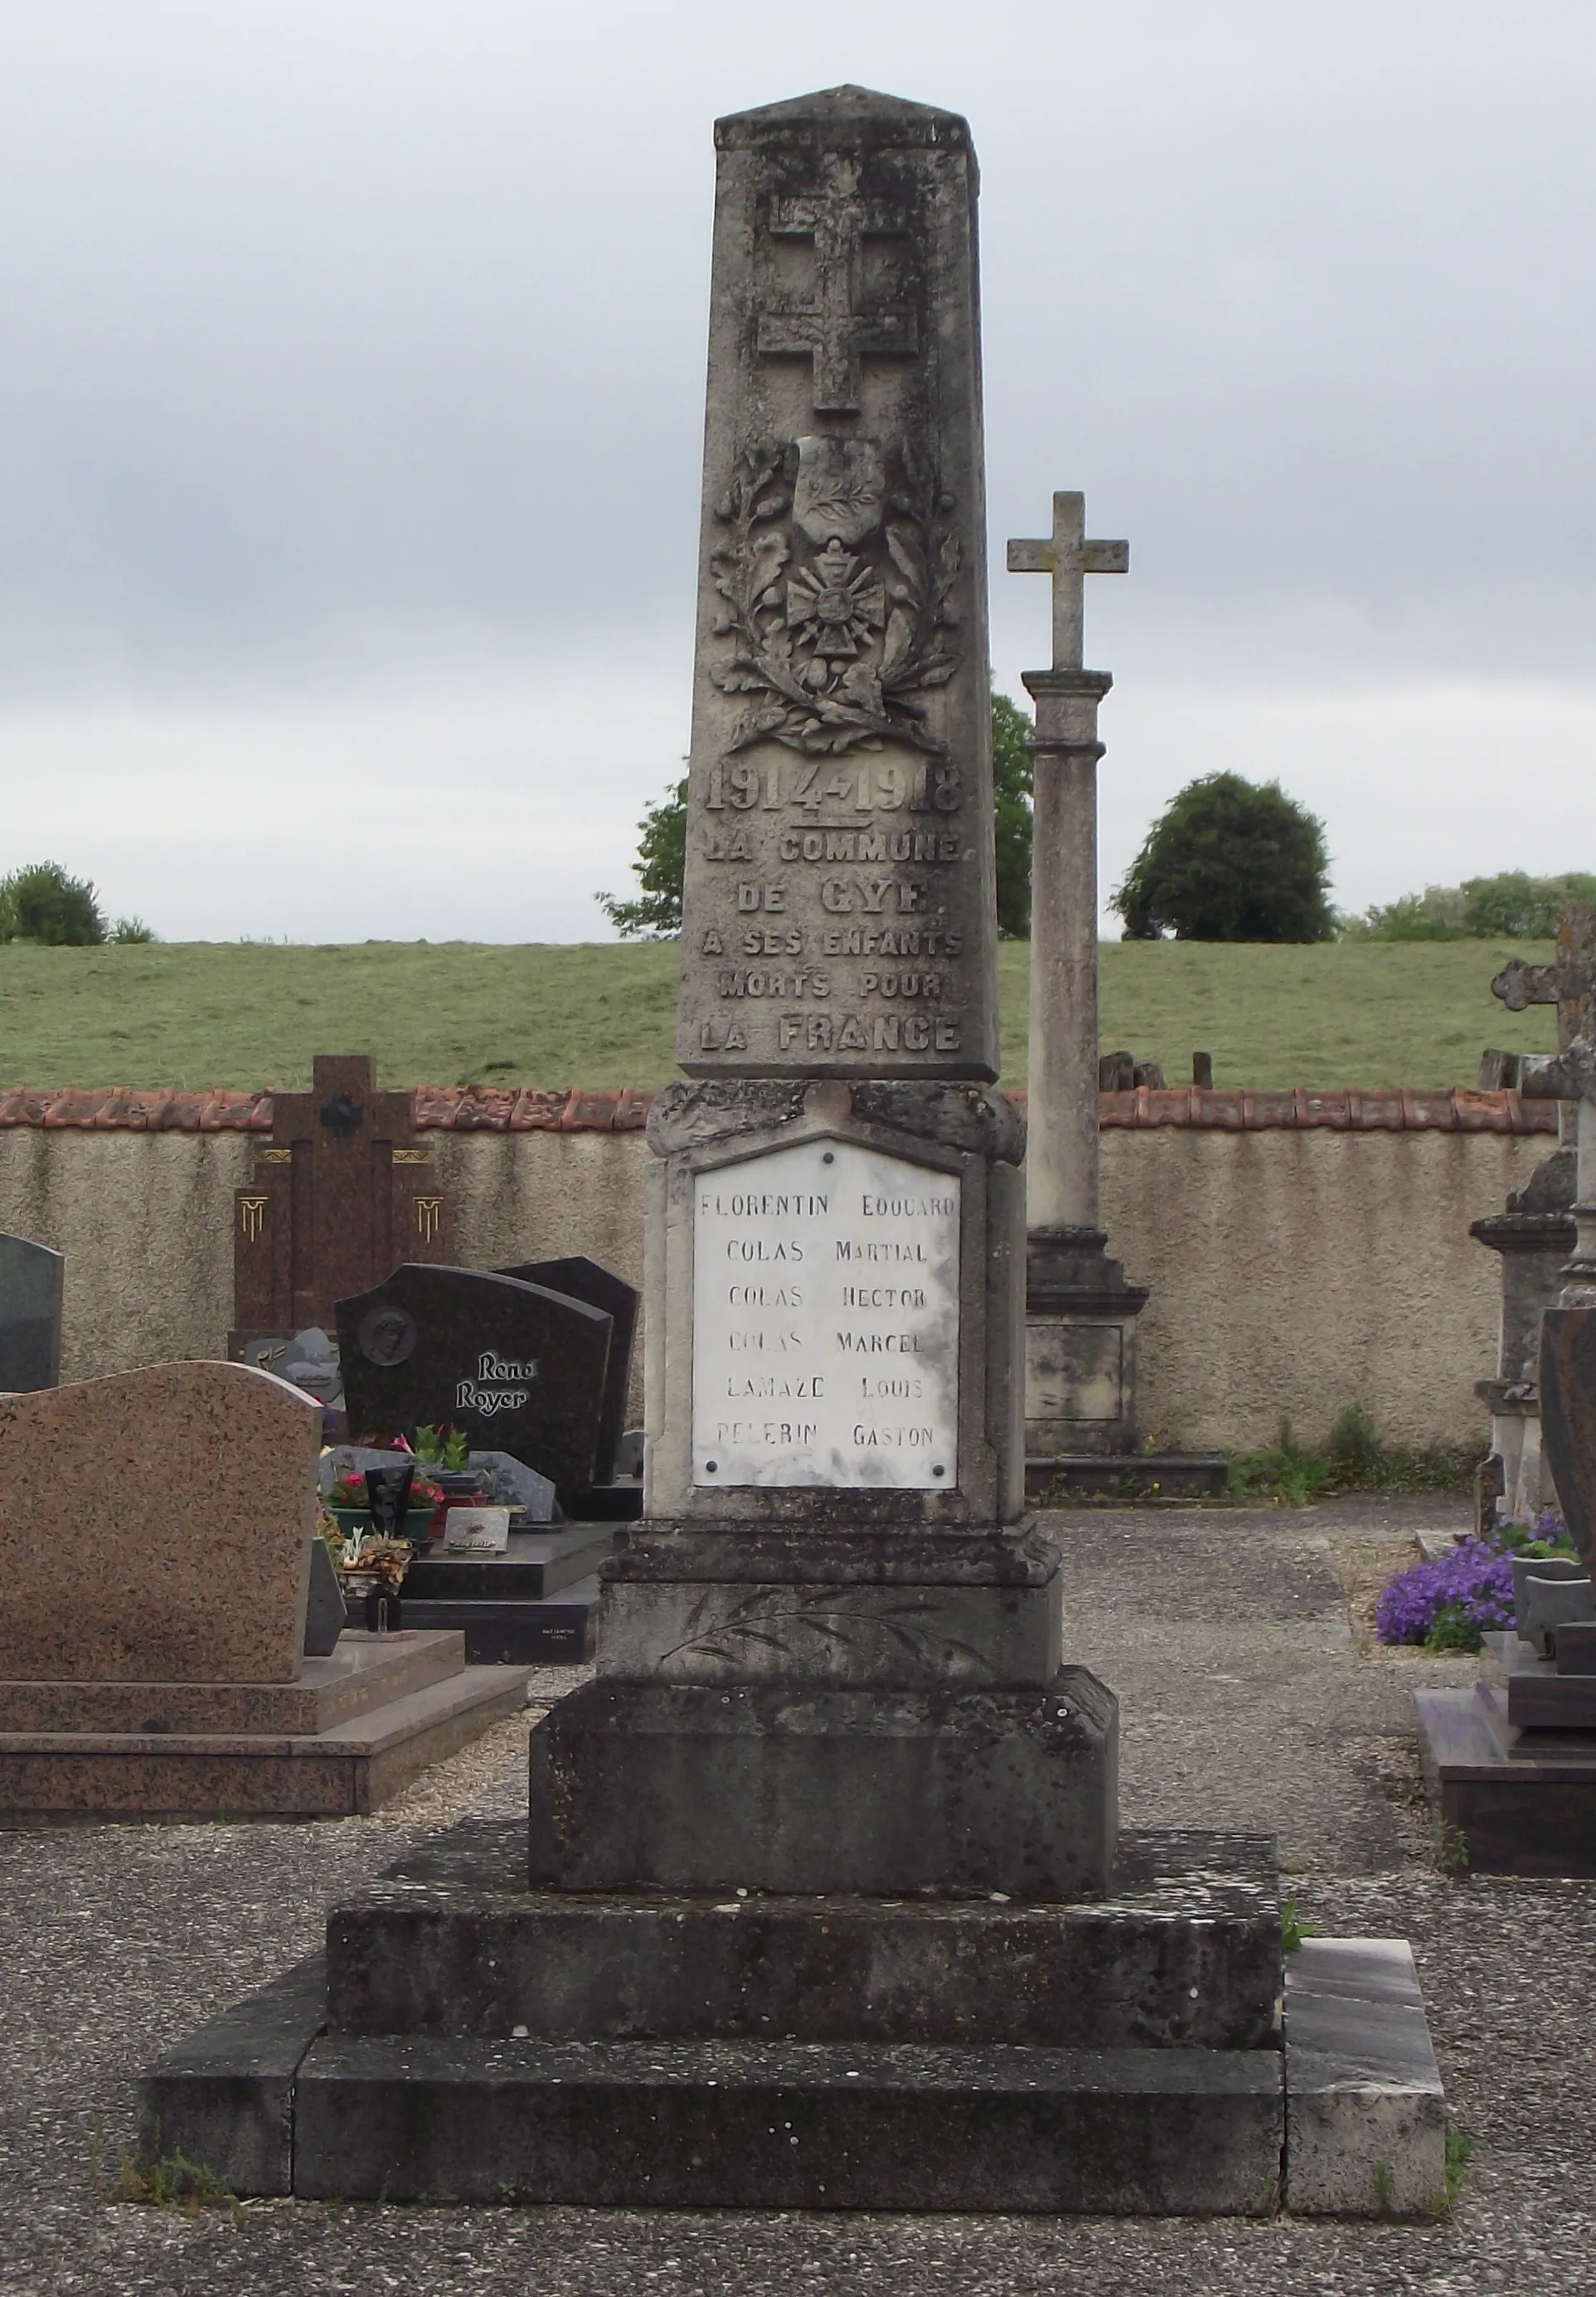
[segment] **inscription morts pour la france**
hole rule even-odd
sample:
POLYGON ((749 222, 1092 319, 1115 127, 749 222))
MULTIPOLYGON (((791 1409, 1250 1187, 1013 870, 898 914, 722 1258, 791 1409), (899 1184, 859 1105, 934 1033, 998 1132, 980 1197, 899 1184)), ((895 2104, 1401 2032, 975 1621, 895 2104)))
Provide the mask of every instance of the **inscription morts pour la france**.
POLYGON ((828 100, 822 127, 810 103, 720 121, 687 854, 679 1059, 690 1074, 997 1075, 984 528, 974 257, 975 168, 962 119, 842 89, 828 100))

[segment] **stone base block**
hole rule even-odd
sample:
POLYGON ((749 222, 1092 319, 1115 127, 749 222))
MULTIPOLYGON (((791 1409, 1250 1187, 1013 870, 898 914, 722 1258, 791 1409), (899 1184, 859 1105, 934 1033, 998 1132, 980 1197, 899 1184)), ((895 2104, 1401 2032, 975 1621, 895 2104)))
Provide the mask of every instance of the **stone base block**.
POLYGON ((296 2079, 301 2062, 325 2022, 325 1960, 318 1955, 301 1962, 202 2027, 150 2069, 140 2087, 140 2142, 148 2155, 177 2153, 210 2170, 229 2192, 238 2195, 285 2194, 292 2191, 296 2079))
POLYGON ((1416 1692, 1421 1755, 1433 1807, 1444 1828, 1447 1850, 1477 1872, 1584 1878, 1596 1877, 1596 1732, 1583 1748, 1534 1757, 1506 1751, 1477 1693, 1467 1690, 1416 1692))
POLYGON ((305 1659, 297 1680, 284 1684, 167 1684, 128 1682, 0 1682, 0 1733, 129 1733, 146 1736, 203 1733, 312 1735, 372 1712, 428 1685, 458 1675, 467 1657, 461 1634, 404 1632, 385 1637, 345 1628, 331 1656, 305 1659))
POLYGON ((1286 2022, 1287 2118, 1285 2202, 1294 2214, 1430 2215, 1443 2203, 1445 2165, 1445 2117, 1443 2092, 1411 1948, 1403 1939, 1310 1939, 1287 1958, 1286 2022))
POLYGON ((525 1602, 544 1601, 577 1584, 589 1581, 614 1550, 615 1534, 613 1525, 597 1523, 509 1534, 503 1553, 449 1552, 440 1540, 415 1557, 406 1577, 403 1590, 407 1613, 413 1599, 454 1602, 525 1602))
POLYGON ((1113 1455, 1082 1452, 1029 1452, 1025 1463, 1026 1494, 1034 1499, 1051 1494, 1055 1504, 1093 1499, 1135 1504, 1158 1503, 1188 1504, 1194 1499, 1223 1497, 1228 1486, 1229 1464, 1222 1453, 1126 1453, 1113 1455))
POLYGON ((717 2041, 573 2043, 325 2036, 305 2054, 296 2084, 292 2190, 305 2198, 537 2202, 584 2206, 924 2211, 1263 2213, 1276 2206, 1285 2125, 1280 2054, 1172 2049, 1089 2051, 717 2041))
POLYGON ((527 1670, 501 1667, 457 1668, 449 1676, 366 1714, 310 1735, 225 1733, 0 1733, 0 1816, 297 1817, 365 1815, 392 1798, 428 1766, 451 1755, 525 1704, 527 1670))
POLYGON ((580 1687, 536 1725, 531 1738, 531 1881, 562 1890, 663 1889, 864 1894, 1002 1892, 1032 1898, 1099 1897, 1110 1887, 1116 1824, 1117 1702, 1086 1669, 1064 1667, 1047 1690, 970 1687, 876 1692, 786 1684, 671 1685, 599 1679, 580 1687))
POLYGON ((1072 2048, 1201 2046, 1228 2051, 1275 2046, 1281 1982, 1279 1901, 1271 1838, 1158 1832, 1123 1835, 1112 1897, 1069 1904, 788 1896, 712 1900, 674 1893, 598 1898, 527 1889, 523 1822, 472 1821, 328 1918, 328 2019, 338 2033, 588 2040, 728 2038, 1027 2045, 1072 2048))

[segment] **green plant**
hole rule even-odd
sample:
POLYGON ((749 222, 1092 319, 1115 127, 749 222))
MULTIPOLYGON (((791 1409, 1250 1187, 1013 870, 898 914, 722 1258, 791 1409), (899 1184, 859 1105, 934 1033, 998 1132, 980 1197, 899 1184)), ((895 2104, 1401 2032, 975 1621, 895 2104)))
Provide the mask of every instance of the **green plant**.
POLYGON ((1469 1862, 1467 1836, 1462 1829, 1442 1818, 1436 1828, 1436 1865, 1442 1874, 1453 1878, 1467 1871, 1469 1862))
POLYGON ((193 2218, 206 2209, 239 2210, 237 2199, 214 2173, 176 2151, 169 2153, 153 2151, 140 2158, 122 2156, 114 2198, 193 2218))
POLYGON ((1290 1898, 1283 1902, 1280 1912, 1281 1944, 1283 1955, 1289 1955, 1297 1951, 1304 1940, 1315 1934, 1300 1921, 1296 1900, 1290 1898))
POLYGON ((469 1440, 466 1435, 448 1427, 427 1424, 416 1427, 413 1447, 415 1456, 423 1464, 450 1471, 463 1470, 469 1465, 469 1440))
POLYGON ((153 944, 160 938, 154 931, 137 916, 118 918, 111 929, 108 939, 115 944, 153 944))
POLYGON ((632 866, 640 888, 636 898, 628 901, 603 893, 595 897, 622 938, 673 936, 680 932, 686 857, 687 778, 684 777, 672 785, 659 803, 647 804, 638 826, 639 837, 637 860, 632 866))
POLYGON ((0 881, 0 943, 24 941, 48 946, 83 946, 104 943, 107 929, 92 882, 74 879, 56 863, 45 862, 17 869, 0 881))
POLYGON ((1436 2206, 1436 2214, 1451 2214, 1460 2197, 1469 2161, 1475 2149, 1476 2140, 1457 2125, 1448 2121, 1444 2136, 1444 2160, 1443 2189, 1436 2206))
POLYGON ((1441 1605, 1423 1638, 1423 1648, 1436 1653, 1452 1651, 1476 1653, 1483 1648, 1482 1629, 1461 1602, 1451 1602, 1441 1605))
POLYGON ((1267 1497, 1279 1504, 1304 1505, 1330 1489, 1334 1479, 1329 1461, 1297 1444, 1288 1421, 1281 1421, 1275 1446, 1250 1453, 1228 1453, 1227 1494, 1234 1499, 1267 1497))
POLYGON ((1384 2163, 1375 2163, 1373 2173, 1377 2210, 1382 2214, 1390 2214, 1394 2199, 1394 2179, 1390 2165, 1384 2163))
POLYGON ((1333 938, 1336 921, 1328 899, 1329 864, 1322 824, 1273 782, 1256 786, 1234 773, 1221 772, 1196 779, 1181 790, 1155 824, 1113 900, 1128 938, 1157 939, 1172 932, 1177 939, 1214 942, 1315 943, 1333 938))

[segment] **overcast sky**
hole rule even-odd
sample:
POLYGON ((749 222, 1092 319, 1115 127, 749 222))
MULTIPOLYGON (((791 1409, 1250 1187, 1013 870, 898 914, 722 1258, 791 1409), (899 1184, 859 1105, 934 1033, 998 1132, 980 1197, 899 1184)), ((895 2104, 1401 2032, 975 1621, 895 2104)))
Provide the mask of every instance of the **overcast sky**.
MULTIPOLYGON (((848 79, 964 111, 980 156, 991 539, 1044 531, 1054 488, 1084 489, 1092 533, 1131 539, 1132 573, 1090 585, 1087 659, 1116 678, 1103 715, 1102 885, 1110 892, 1157 810, 1192 775, 1224 766, 1280 781, 1325 819, 1344 907, 1497 868, 1596 868, 1596 47, 1589 1, 854 0, 848 8, 739 10, 699 0, 0 0, 0 862, 54 857, 170 937, 602 939, 595 888, 628 889, 638 811, 672 778, 687 739, 714 116, 848 79)), ((1047 584, 995 572, 991 630, 1000 686, 1047 660, 1047 584)))

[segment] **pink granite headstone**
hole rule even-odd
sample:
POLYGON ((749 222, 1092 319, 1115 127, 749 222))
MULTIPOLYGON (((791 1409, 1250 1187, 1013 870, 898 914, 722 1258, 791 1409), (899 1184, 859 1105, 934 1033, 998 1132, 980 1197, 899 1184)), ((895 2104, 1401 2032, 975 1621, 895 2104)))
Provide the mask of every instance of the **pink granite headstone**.
POLYGON ((37 1394, 0 1398, 0 1682, 290 1683, 300 1673, 316 1471, 323 1429, 320 1406, 298 1388, 242 1364, 177 1362, 37 1394))

